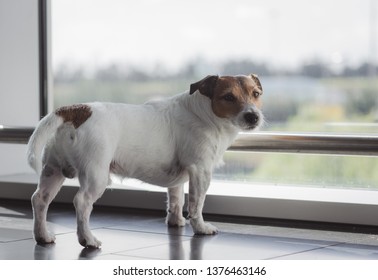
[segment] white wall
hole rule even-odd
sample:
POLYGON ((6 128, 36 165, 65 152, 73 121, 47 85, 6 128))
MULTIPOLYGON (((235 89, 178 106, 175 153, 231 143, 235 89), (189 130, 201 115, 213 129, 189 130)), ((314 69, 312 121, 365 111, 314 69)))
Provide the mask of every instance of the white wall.
MULTIPOLYGON (((39 63, 38 59, 39 55, 38 46, 38 0, 0 0, 0 125, 21 126, 35 126, 39 119, 39 63)), ((20 145, 0 144, 0 175, 12 173, 20 173, 30 170, 26 164, 25 153, 25 145, 20 145)))

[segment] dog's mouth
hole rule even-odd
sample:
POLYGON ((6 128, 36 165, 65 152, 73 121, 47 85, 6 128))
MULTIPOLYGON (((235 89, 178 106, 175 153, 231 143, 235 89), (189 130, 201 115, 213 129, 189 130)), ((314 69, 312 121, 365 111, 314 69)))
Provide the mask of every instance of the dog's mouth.
POLYGON ((260 128, 260 124, 257 124, 253 125, 245 125, 241 127, 243 131, 249 131, 258 130, 260 128))
POLYGON ((234 125, 238 127, 243 131, 249 132, 248 131, 258 130, 261 126, 261 124, 259 123, 253 124, 249 124, 243 121, 238 121, 240 122, 234 122, 234 125))
POLYGON ((251 125, 247 126, 244 130, 245 130, 249 131, 254 130, 259 128, 259 125, 251 125))

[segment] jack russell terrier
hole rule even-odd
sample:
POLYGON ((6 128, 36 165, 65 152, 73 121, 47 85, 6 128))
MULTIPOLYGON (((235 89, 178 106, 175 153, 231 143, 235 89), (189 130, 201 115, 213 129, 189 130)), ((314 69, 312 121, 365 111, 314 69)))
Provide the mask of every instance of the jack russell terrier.
POLYGON ((263 123, 263 116, 260 110, 261 104, 262 87, 257 76, 252 74, 247 76, 209 76, 191 85, 189 91, 164 100, 149 102, 142 105, 134 105, 107 103, 90 103, 62 107, 44 117, 37 126, 28 143, 28 162, 40 176, 37 189, 31 198, 34 220, 34 238, 39 243, 52 243, 56 240, 54 234, 48 231, 46 217, 49 204, 57 194, 66 178, 78 177, 80 187, 73 201, 76 210, 78 239, 81 246, 98 248, 102 243, 92 235, 89 225, 89 219, 94 203, 103 193, 110 183, 110 174, 138 179, 145 182, 168 188, 168 198, 166 223, 170 226, 184 226, 186 221, 183 215, 184 195, 183 184, 189 180, 189 197, 188 208, 190 223, 195 234, 217 234, 217 228, 203 220, 202 211, 206 193, 210 183, 213 169, 222 164, 222 157, 227 148, 231 145, 240 131, 250 131, 258 128, 263 123))

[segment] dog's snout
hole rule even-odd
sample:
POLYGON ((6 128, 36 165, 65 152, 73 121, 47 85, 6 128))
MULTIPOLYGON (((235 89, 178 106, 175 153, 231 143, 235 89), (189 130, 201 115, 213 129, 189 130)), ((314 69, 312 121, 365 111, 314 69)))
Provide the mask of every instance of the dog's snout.
POLYGON ((259 120, 259 118, 258 114, 257 114, 253 112, 249 112, 244 114, 244 118, 247 123, 252 125, 256 124, 259 120))

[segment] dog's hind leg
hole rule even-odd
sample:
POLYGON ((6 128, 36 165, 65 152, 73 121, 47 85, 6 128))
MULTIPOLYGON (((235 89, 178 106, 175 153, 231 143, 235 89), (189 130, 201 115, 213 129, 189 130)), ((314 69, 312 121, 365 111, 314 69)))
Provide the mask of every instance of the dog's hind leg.
POLYGON ((65 179, 60 170, 49 165, 45 165, 42 171, 37 189, 32 196, 31 202, 32 202, 33 213, 34 221, 34 229, 33 231, 35 240, 39 243, 45 244, 48 243, 52 243, 56 240, 54 234, 48 231, 46 218, 49 205, 56 195, 60 189, 65 179))
POLYGON ((96 168, 92 170, 87 170, 86 173, 79 174, 80 188, 74 199, 74 204, 76 209, 77 223, 77 233, 79 242, 82 246, 87 247, 98 248, 101 246, 101 242, 94 237, 90 229, 89 222, 90 215, 92 211, 93 207, 93 203, 103 194, 109 181, 109 173, 103 171, 107 168, 96 168))
POLYGON ((185 218, 183 216, 183 207, 185 202, 184 185, 180 185, 176 187, 172 187, 168 188, 167 193, 168 198, 167 205, 167 212, 166 223, 170 226, 185 226, 186 222, 185 218))

